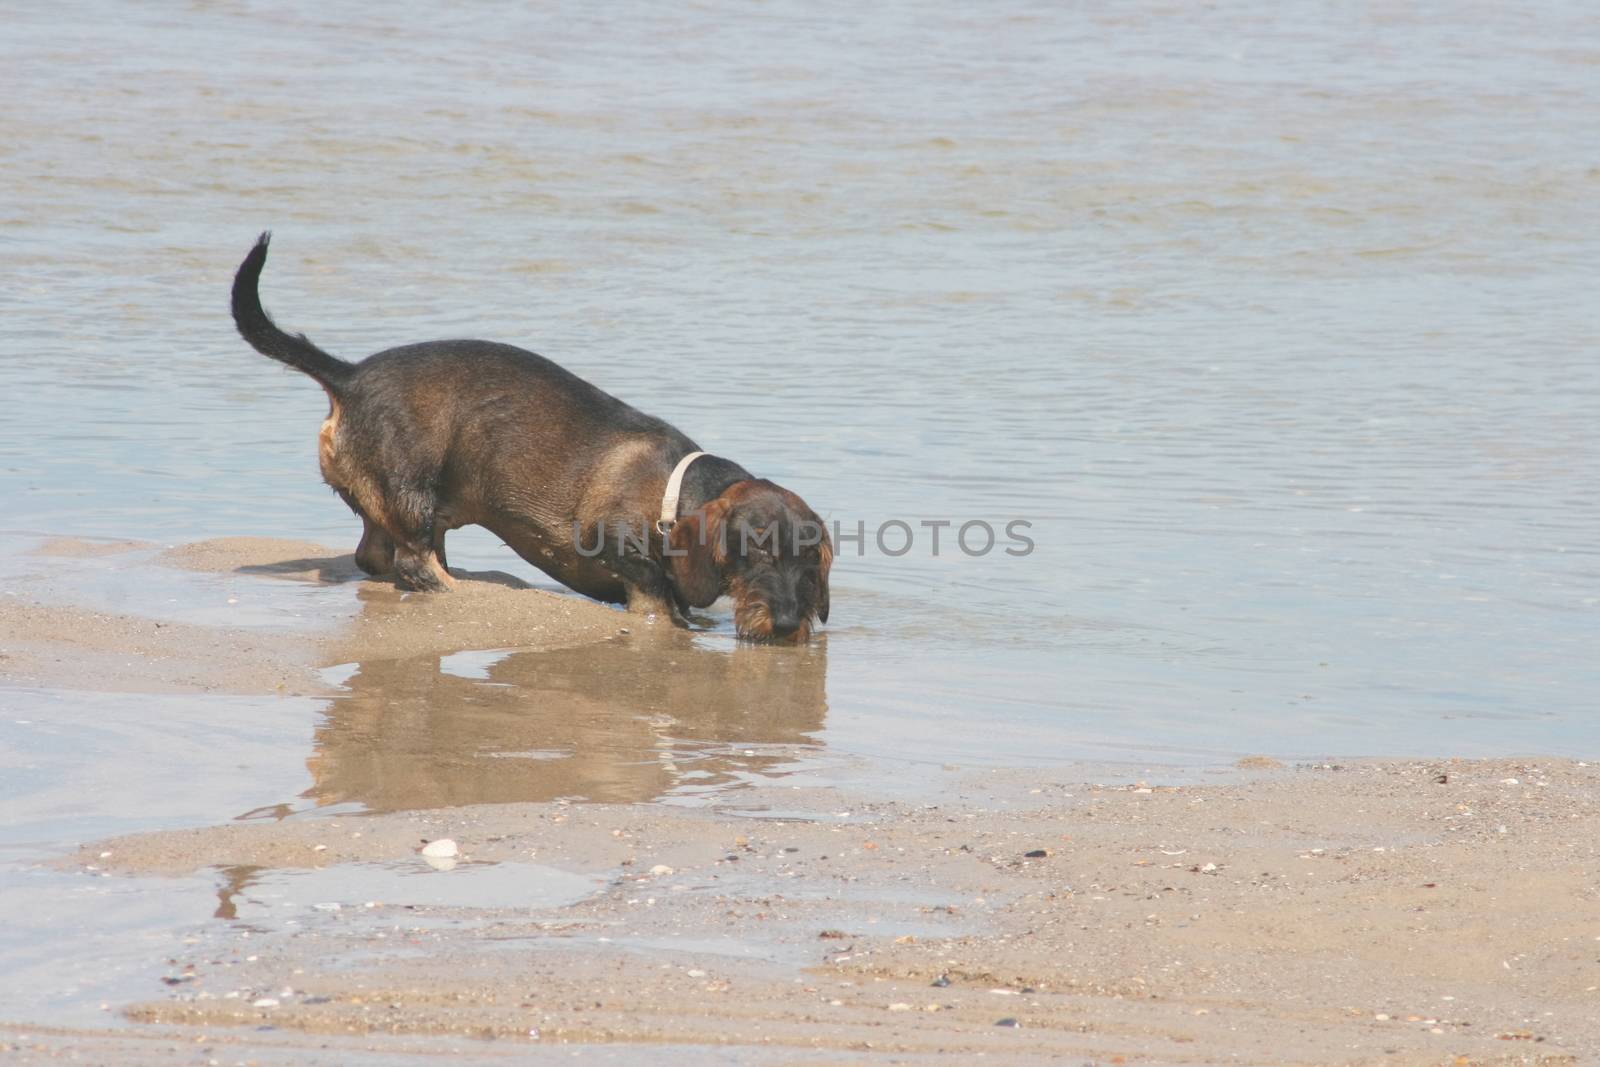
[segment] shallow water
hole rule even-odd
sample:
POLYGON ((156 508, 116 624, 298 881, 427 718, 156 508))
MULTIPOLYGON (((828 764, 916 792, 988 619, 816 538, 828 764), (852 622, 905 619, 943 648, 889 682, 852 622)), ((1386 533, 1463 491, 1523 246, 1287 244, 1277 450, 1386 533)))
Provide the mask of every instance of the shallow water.
MULTIPOLYGON (((818 752, 920 764, 1092 759, 1214 764, 1239 755, 1594 754, 1600 383, 1592 267, 1600 250, 1600 178, 1592 159, 1600 70, 1584 5, 1555 2, 1531 10, 1462 12, 1447 4, 1363 17, 1296 3, 1246 13, 1139 7, 1102 15, 1022 3, 1005 15, 892 7, 835 19, 807 7, 446 11, 390 4, 377 22, 340 23, 312 5, 52 8, 11 14, 0 50, 14 105, 0 114, 0 258, 7 270, 0 329, 0 494, 8 530, 188 541, 223 533, 300 537, 351 546, 358 529, 314 473, 321 391, 255 355, 233 336, 224 297, 232 269, 262 227, 278 234, 263 293, 282 323, 349 357, 432 336, 485 336, 530 346, 800 493, 830 520, 869 530, 864 553, 841 546, 827 642, 782 667, 808 695, 801 709, 735 686, 728 711, 770 720, 729 732, 720 717, 675 721, 689 746, 806 741, 818 752), (923 521, 1029 521, 1035 552, 931 553, 923 521), (879 552, 869 532, 898 518, 919 535, 904 557, 879 552)), ((488 694, 479 713, 436 723, 444 743, 499 751, 507 766, 571 752, 572 792, 620 799, 662 795, 643 724, 678 710, 670 687, 561 689, 562 655, 511 653, 427 683, 488 694), (563 736, 517 720, 515 707, 560 696, 584 711, 563 736), (619 715, 607 749, 582 733, 619 715)), ((392 752, 379 731, 314 773, 316 791, 382 808, 392 752)), ((359 725, 362 696, 399 682, 364 664, 312 729, 328 749, 359 725)), ((451 562, 538 576, 485 535, 455 534, 451 562)), ((742 670, 722 616, 685 668, 709 678, 742 670)), ((428 802, 495 799, 496 786, 445 770, 428 802)), ((263 784, 261 804, 293 795, 263 784)), ((719 763, 706 788, 737 776, 719 763)))
MULTIPOLYGON (((0 46, 0 481, 0 593, 47 570, 56 594, 95 610, 272 629, 322 628, 365 610, 353 586, 160 569, 143 556, 43 561, 24 554, 48 534, 177 542, 241 533, 353 546, 358 528, 314 472, 321 391, 251 352, 232 333, 225 300, 231 271, 261 228, 277 232, 264 297, 283 323, 347 357, 433 336, 481 336, 530 346, 797 492, 867 544, 840 546, 828 633, 805 651, 734 648, 725 611, 694 637, 546 652, 499 647, 330 667, 336 697, 173 696, 0 688, 0 902, 26 924, 0 924, 1 990, 15 1017, 82 1025, 151 990, 184 939, 229 938, 291 904, 434 892, 483 906, 525 889, 525 870, 468 868, 433 877, 356 864, 310 874, 223 868, 185 879, 120 880, 51 871, 37 859, 107 834, 210 822, 521 800, 728 802, 750 781, 935 796, 947 768, 1085 760, 1206 769, 1241 756, 1595 754, 1600 384, 1594 266, 1600 253, 1600 58, 1590 9, 1566 0, 1507 10, 1434 3, 1365 15, 1300 2, 1248 8, 852 8, 847 16, 785 1, 756 8, 390 4, 347 23, 314 4, 58 5, 8 12, 0 46), (951 551, 956 526, 1029 521, 1030 555, 951 551), (905 556, 880 552, 870 532, 897 519, 917 533, 905 556), (922 521, 951 521, 937 555, 922 521)), ((547 582, 484 534, 452 534, 451 562, 547 582)), ((555 893, 582 893, 580 876, 546 871, 555 893)))

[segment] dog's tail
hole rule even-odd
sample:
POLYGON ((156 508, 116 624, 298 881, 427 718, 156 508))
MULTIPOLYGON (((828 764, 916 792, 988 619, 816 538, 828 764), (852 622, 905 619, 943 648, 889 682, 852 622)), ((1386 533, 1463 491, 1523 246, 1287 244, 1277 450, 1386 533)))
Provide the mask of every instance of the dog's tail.
POLYGON ((278 327, 261 306, 258 291, 259 280, 267 255, 271 232, 263 232, 237 271, 232 290, 232 314, 237 328, 242 337, 259 352, 305 373, 317 381, 332 394, 336 395, 355 369, 354 365, 323 351, 301 334, 289 334, 278 327))

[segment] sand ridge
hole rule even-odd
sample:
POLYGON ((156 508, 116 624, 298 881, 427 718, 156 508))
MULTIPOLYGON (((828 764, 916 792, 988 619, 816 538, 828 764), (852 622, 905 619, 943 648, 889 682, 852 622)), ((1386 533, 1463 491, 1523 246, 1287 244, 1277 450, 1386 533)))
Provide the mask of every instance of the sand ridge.
POLYGON ((318 694, 331 692, 317 670, 331 664, 436 655, 474 648, 554 649, 610 638, 630 625, 625 613, 580 597, 538 590, 505 573, 454 571, 460 587, 451 594, 432 596, 402 593, 391 582, 362 575, 350 555, 307 542, 231 536, 165 549, 139 542, 104 542, 75 538, 52 538, 28 554, 51 562, 136 555, 115 577, 157 581, 162 567, 250 582, 266 580, 344 587, 349 593, 322 618, 280 625, 196 623, 101 607, 94 575, 75 574, 73 584, 61 579, 59 570, 31 574, 6 599, 0 618, 0 682, 108 691, 318 694))

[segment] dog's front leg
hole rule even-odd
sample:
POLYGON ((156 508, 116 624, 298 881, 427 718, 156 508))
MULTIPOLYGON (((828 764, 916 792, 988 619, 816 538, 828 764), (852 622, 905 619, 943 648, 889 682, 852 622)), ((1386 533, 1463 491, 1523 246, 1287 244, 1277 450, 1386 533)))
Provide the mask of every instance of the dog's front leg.
POLYGON ((626 552, 618 562, 617 571, 625 586, 627 609, 632 614, 655 615, 683 626, 674 609, 675 598, 669 581, 660 565, 647 557, 626 552))
POLYGON ((630 585, 627 589, 627 609, 631 614, 658 615, 676 621, 671 597, 644 590, 630 585))

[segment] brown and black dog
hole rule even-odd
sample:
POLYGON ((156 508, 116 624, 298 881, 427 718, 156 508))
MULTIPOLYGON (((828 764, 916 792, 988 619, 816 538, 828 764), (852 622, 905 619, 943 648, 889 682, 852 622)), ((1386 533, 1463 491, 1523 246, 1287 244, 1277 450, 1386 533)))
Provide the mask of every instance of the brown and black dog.
POLYGON ((240 334, 259 352, 308 374, 327 391, 331 408, 318 436, 322 477, 364 521, 356 562, 370 575, 392 574, 403 588, 436 592, 455 584, 445 566, 445 532, 472 523, 491 530, 527 561, 583 595, 669 617, 732 595, 738 636, 753 640, 804 642, 815 620, 828 620, 831 546, 819 518, 798 496, 724 458, 705 454, 683 469, 678 507, 661 516, 669 480, 681 461, 700 450, 691 439, 534 353, 488 341, 448 340, 391 348, 357 363, 346 362, 277 327, 259 303, 258 286, 271 235, 263 234, 235 274, 231 311, 240 334))

